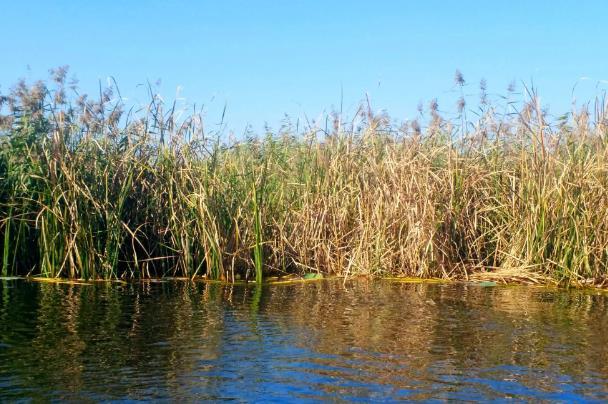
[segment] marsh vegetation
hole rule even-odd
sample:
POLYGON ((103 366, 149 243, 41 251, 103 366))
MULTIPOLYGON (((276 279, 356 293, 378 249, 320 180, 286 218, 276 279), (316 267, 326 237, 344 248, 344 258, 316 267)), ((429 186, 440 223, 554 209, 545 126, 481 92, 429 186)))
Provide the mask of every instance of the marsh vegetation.
MULTIPOLYGON (((235 139, 207 130, 199 110, 184 115, 152 93, 149 105, 130 110, 115 87, 101 89, 98 97, 83 96, 66 79, 66 69, 55 69, 47 82, 20 83, 0 98, 0 228, 2 275, 34 275, 77 278, 142 278, 174 276, 261 280, 263 276, 311 272, 345 276, 361 275, 455 278, 488 277, 573 284, 605 282, 608 270, 608 108, 603 98, 558 118, 547 114, 533 89, 525 89, 519 99, 512 92, 499 102, 490 99, 482 82, 479 103, 473 110, 462 97, 452 118, 443 117, 435 101, 421 110, 420 119, 398 124, 364 103, 351 120, 331 113, 324 122, 300 127, 287 123, 274 133, 235 139)), ((457 75, 456 86, 464 87, 464 79, 457 75)))

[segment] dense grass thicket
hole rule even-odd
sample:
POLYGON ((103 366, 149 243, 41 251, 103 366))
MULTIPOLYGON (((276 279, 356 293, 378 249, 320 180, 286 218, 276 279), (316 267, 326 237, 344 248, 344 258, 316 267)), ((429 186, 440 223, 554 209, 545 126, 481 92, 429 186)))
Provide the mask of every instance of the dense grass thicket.
POLYGON ((275 133, 239 141, 226 141, 224 137, 208 133, 197 111, 179 120, 174 108, 152 95, 150 104, 138 111, 127 111, 116 90, 105 89, 94 99, 80 95, 65 82, 65 69, 56 69, 48 83, 19 84, 0 99, 0 228, 2 275, 36 274, 51 277, 92 278, 119 278, 173 276, 204 276, 215 279, 258 279, 271 274, 315 272, 347 276, 356 275, 463 278, 489 274, 530 279, 549 279, 565 283, 604 282, 608 274, 608 110, 602 100, 559 118, 550 118, 531 91, 520 104, 492 105, 485 93, 485 84, 474 121, 466 121, 464 98, 458 105, 459 114, 453 119, 442 118, 434 101, 423 118, 399 126, 365 106, 348 123, 336 114, 322 124, 298 131, 287 125, 275 133))

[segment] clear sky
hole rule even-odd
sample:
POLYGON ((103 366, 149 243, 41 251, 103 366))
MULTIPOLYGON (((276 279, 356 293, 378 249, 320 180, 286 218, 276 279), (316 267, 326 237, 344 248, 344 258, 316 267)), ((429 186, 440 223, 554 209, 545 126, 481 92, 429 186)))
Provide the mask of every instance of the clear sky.
POLYGON ((573 85, 578 100, 589 98, 608 87, 608 60, 607 41, 608 1, 492 1, 328 1, 252 1, 155 1, 116 0, 94 1, 24 1, 0 0, 0 92, 5 92, 18 78, 35 79, 46 77, 48 68, 68 64, 85 89, 96 89, 99 81, 114 75, 123 94, 136 101, 143 94, 137 84, 163 80, 159 90, 168 99, 174 98, 178 87, 186 103, 206 104, 210 121, 218 120, 225 104, 229 125, 238 131, 248 123, 259 129, 266 122, 276 129, 285 112, 295 117, 306 115, 313 118, 343 103, 345 112, 353 113, 367 92, 375 109, 385 109, 398 120, 415 117, 417 104, 438 97, 440 109, 454 112, 454 71, 460 68, 470 86, 467 91, 475 94, 480 79, 487 79, 489 92, 504 93, 510 81, 533 83, 553 112, 566 112, 571 105, 573 85))

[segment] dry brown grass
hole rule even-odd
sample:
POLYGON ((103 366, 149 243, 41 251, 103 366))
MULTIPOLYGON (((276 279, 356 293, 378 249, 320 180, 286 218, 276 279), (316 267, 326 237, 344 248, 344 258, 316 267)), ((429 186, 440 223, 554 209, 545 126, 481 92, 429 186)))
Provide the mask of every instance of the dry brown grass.
POLYGON ((57 97, 64 83, 58 80, 59 88, 49 92, 42 84, 18 87, 4 102, 2 146, 0 154, 0 199, 3 273, 91 278, 104 277, 204 276, 219 279, 317 271, 328 274, 521 280, 533 282, 603 283, 608 273, 608 162, 606 102, 599 100, 593 113, 577 110, 561 121, 550 120, 532 92, 521 108, 502 115, 485 100, 478 121, 458 123, 443 119, 434 107, 425 129, 417 121, 396 129, 385 116, 376 116, 367 108, 347 127, 338 119, 332 131, 312 127, 297 135, 288 130, 262 138, 225 144, 204 131, 198 114, 179 121, 156 97, 138 119, 124 120, 121 106, 107 91, 98 102, 57 97))

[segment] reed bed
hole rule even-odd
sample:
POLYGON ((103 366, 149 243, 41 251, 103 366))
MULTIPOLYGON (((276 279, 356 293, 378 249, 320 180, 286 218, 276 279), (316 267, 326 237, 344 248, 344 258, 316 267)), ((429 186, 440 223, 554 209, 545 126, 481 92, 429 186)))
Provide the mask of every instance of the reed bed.
POLYGON ((261 281, 263 276, 313 272, 344 276, 356 275, 464 279, 472 277, 542 279, 568 284, 605 283, 608 272, 608 108, 604 99, 555 119, 542 109, 534 91, 528 91, 520 103, 491 104, 485 94, 485 83, 474 121, 466 119, 464 98, 452 119, 442 118, 434 101, 420 120, 396 125, 387 116, 374 114, 367 104, 348 122, 335 113, 321 126, 312 124, 300 131, 287 124, 277 132, 236 141, 206 130, 199 110, 178 119, 175 106, 166 104, 151 92, 151 103, 140 110, 127 109, 116 88, 103 88, 95 99, 79 95, 66 81, 66 69, 56 69, 48 82, 20 83, 0 99, 0 227, 2 275, 33 275, 89 279, 104 278, 197 277, 226 280, 247 279, 261 281))

